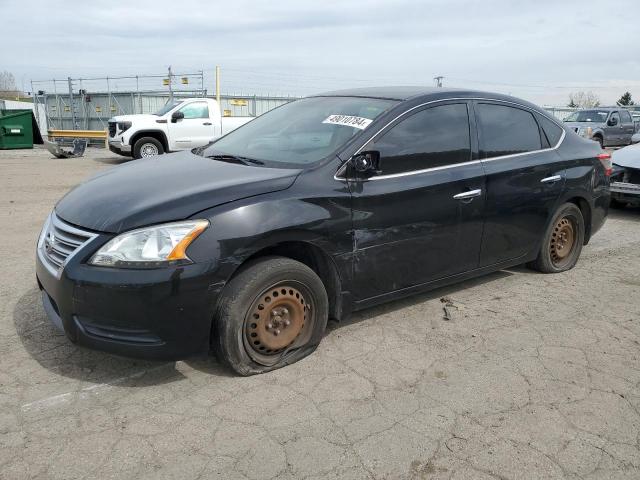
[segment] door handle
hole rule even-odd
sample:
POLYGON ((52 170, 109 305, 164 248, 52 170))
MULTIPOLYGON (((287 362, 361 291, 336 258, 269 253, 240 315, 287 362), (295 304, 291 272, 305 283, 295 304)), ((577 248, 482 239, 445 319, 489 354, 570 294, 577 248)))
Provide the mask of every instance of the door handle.
POLYGON ((203 125, 209 126, 213 124, 210 122, 205 122, 204 121, 203 125))
POLYGON ((474 189, 476 190, 472 190, 460 193, 453 196, 453 199, 459 200, 472 199, 481 195, 483 190, 479 189, 474 189))
POLYGON ((561 180, 563 176, 559 175, 555 175, 553 176, 547 177, 542 179, 540 182, 543 183, 554 183, 561 180))

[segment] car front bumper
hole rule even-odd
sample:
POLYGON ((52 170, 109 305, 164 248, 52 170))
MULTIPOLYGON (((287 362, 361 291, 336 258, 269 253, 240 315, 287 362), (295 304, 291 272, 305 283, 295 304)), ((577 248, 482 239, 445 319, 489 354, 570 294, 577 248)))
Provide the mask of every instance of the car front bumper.
POLYGON ((109 138, 108 145, 109 143, 109 149, 115 153, 122 155, 130 155, 132 150, 131 146, 118 139, 109 138))
POLYGON ((624 182, 612 182, 610 187, 611 193, 617 193, 631 195, 640 197, 640 184, 636 184, 624 182))
POLYGON ((91 348, 126 356, 152 359, 175 360, 195 354, 208 352, 214 308, 220 291, 224 285, 210 270, 211 265, 194 264, 149 270, 117 269, 87 265, 86 261, 97 248, 108 240, 107 236, 99 235, 84 246, 58 271, 54 271, 46 260, 44 250, 39 247, 37 251, 36 270, 38 284, 42 292, 43 306, 52 323, 66 334, 72 342, 91 348))
POLYGON ((612 182, 610 187, 612 199, 621 202, 629 203, 635 205, 640 205, 640 184, 637 184, 625 182, 612 182))

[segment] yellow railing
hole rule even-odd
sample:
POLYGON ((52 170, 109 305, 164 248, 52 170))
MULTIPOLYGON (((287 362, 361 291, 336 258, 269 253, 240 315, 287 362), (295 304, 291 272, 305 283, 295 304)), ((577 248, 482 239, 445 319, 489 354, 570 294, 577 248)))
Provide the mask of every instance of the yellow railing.
POLYGON ((56 138, 78 138, 99 139, 104 140, 106 149, 108 146, 108 132, 105 130, 65 130, 49 129, 48 134, 49 140, 56 138))

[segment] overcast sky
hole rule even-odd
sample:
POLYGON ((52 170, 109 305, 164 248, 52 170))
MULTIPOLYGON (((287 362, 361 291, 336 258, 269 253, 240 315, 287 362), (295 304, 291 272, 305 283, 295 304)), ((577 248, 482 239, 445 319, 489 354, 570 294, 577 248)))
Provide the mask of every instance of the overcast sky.
MULTIPOLYGON (((171 1, 26 1, 0 0, 0 70, 12 71, 19 85, 30 91, 29 80, 74 77, 162 74, 170 64, 176 73, 204 70, 206 87, 213 91, 213 67, 222 66, 222 93, 263 93, 304 94, 344 87, 374 85, 433 85, 433 76, 444 75, 444 86, 458 86, 508 93, 542 104, 566 104, 569 92, 590 89, 606 103, 613 103, 628 89, 640 101, 640 0, 528 0, 424 0, 373 0, 171 1)), ((162 89, 160 79, 145 86, 162 89)))

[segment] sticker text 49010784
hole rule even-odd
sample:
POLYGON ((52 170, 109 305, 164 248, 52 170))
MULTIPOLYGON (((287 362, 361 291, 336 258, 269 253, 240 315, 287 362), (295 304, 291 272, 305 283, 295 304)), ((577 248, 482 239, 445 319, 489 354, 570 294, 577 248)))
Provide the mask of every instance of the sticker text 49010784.
POLYGON ((322 123, 339 125, 348 126, 359 129, 365 129, 373 120, 361 117, 345 115, 335 114, 337 115, 331 115, 326 119, 322 123))

